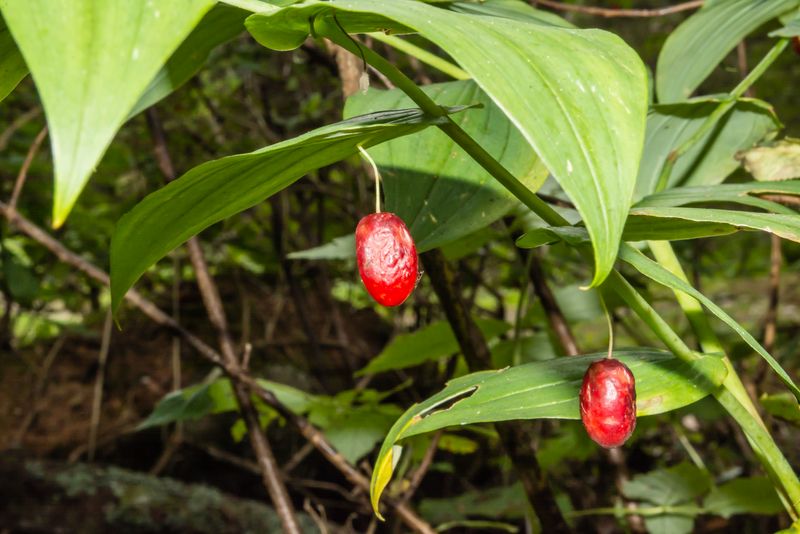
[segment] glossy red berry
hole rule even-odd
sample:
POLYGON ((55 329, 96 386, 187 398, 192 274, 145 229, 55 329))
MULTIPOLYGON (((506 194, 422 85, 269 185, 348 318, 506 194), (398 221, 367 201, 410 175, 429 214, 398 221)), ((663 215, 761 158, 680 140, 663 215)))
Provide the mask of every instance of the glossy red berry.
POLYGON ((585 373, 580 393, 580 411, 583 424, 592 440, 604 447, 609 448, 621 446, 632 434, 636 425, 636 402, 635 379, 628 367, 618 360, 611 358, 606 358, 592 363, 585 373))
POLYGON ((368 215, 361 219, 356 230, 356 250, 358 266, 361 278, 368 292, 379 303, 385 306, 396 306, 402 304, 408 297, 416 286, 418 274, 418 260, 415 245, 406 224, 394 213, 381 212, 368 215))

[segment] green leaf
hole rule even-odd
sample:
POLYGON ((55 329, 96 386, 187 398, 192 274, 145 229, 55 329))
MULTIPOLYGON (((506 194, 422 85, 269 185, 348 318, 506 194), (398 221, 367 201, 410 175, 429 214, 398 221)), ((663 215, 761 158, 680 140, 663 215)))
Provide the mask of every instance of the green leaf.
POLYGON ((340 260, 355 259, 356 255, 355 248, 355 234, 348 234, 348 235, 335 238, 330 242, 319 246, 308 249, 287 254, 287 259, 298 260, 340 260))
MULTIPOLYGON (((437 321, 423 328, 407 334, 400 334, 392 340, 381 353, 371 360, 367 366, 357 372, 357 376, 401 369, 440 359, 459 352, 459 347, 448 321, 437 321)), ((491 341, 509 330, 512 326, 503 320, 475 318, 477 324, 487 341, 491 341)))
POLYGON ((800 242, 800 216, 796 215, 749 212, 715 209, 675 207, 638 207, 631 210, 631 216, 646 217, 654 221, 661 218, 670 219, 679 219, 701 223, 710 223, 731 225, 741 229, 757 230, 764 231, 795 242, 800 242))
POLYGON ((547 11, 536 9, 523 0, 484 0, 477 2, 456 1, 444 3, 443 7, 455 12, 505 18, 521 21, 568 28, 576 28, 571 23, 553 13, 547 11))
POLYGON ((775 30, 769 33, 769 37, 790 38, 800 36, 800 16, 796 16, 785 21, 785 26, 777 30, 775 30))
POLYGON ((338 452, 342 454, 351 464, 355 464, 375 447, 381 440, 401 411, 398 407, 390 405, 383 405, 379 406, 366 406, 349 409, 339 417, 332 420, 324 429, 325 435, 338 452))
POLYGON ((797 400, 791 395, 787 393, 781 393, 772 395, 763 394, 759 399, 760 403, 769 414, 779 418, 796 424, 800 424, 800 407, 797 400))
POLYGON ((55 166, 55 187, 52 226, 59 227, 64 222, 87 181, 115 134, 150 82, 172 53, 213 4, 213 0, 172 0, 168 2, 151 2, 120 0, 0 0, 0 8, 33 76, 47 117, 55 166))
POLYGON ((694 204, 723 203, 733 203, 760 208, 775 213, 791 215, 795 215, 796 211, 777 203, 760 198, 756 195, 773 194, 800 195, 800 179, 787 181, 771 183, 753 182, 734 184, 722 184, 710 186, 690 187, 684 187, 667 190, 645 197, 636 204, 634 208, 645 207, 675 207, 694 204))
POLYGON ((692 501, 708 492, 711 486, 711 479, 708 473, 693 465, 685 462, 669 468, 661 469, 644 474, 637 475, 623 484, 623 493, 627 498, 640 501, 645 501, 658 505, 675 505, 692 501))
MULTIPOLYGON (((374 510, 378 510, 380 496, 391 476, 393 462, 398 458, 400 450, 398 443, 405 438, 451 426, 519 419, 550 418, 579 419, 578 393, 583 376, 589 363, 605 356, 599 353, 589 355, 532 363, 500 370, 475 373, 452 380, 440 392, 408 409, 396 422, 386 437, 375 465, 371 486, 371 499, 374 510)), ((668 353, 651 349, 615 350, 615 356, 629 367, 636 378, 637 416, 653 415, 676 409, 701 399, 723 380, 727 372, 722 359, 716 356, 702 355, 690 365, 675 358, 668 353)))
POLYGON ((603 31, 566 29, 502 18, 457 13, 410 0, 336 0, 327 2, 308 2, 282 9, 276 14, 256 14, 247 19, 246 25, 257 41, 273 47, 275 32, 297 32, 292 36, 295 47, 309 34, 335 30, 334 11, 339 23, 350 32, 379 30, 380 24, 367 28, 374 13, 415 30, 446 52, 466 71, 518 128, 579 210, 592 237, 596 266, 592 285, 598 285, 611 270, 632 195, 643 143, 647 101, 647 78, 644 66, 638 56, 617 36, 603 31))
POLYGON ((8 29, 2 16, 0 16, 0 102, 9 94, 10 94, 19 83, 28 73, 28 69, 21 54, 20 53, 15 42, 8 29))
MULTIPOLYGON (((229 412, 237 410, 237 404, 230 383, 229 379, 218 379, 210 383, 194 385, 169 394, 162 399, 148 418, 139 425, 138 429, 143 429, 175 422, 197 420, 208 415, 229 412)), ((314 396, 287 385, 264 380, 257 380, 260 385, 274 394, 281 403, 294 413, 305 413, 315 400, 314 396)))
MULTIPOLYGON (((763 139, 773 136, 781 126, 771 106, 760 100, 740 99, 729 113, 685 154, 678 159, 671 174, 667 188, 692 185, 708 185, 720 183, 740 166, 736 158, 737 152, 750 148, 763 139)), ((644 151, 637 180, 635 197, 639 198, 654 193, 663 167, 671 153, 696 132, 719 105, 720 99, 707 97, 688 102, 654 106, 648 114, 644 151)))
POLYGON ((695 90, 734 47, 748 35, 768 21, 790 11, 800 5, 799 0, 724 0, 711 2, 681 24, 667 39, 659 55, 656 72, 657 95, 660 102, 674 102, 683 100, 690 96, 695 90))
POLYGON ((752 174, 758 181, 776 181, 800 178, 800 140, 787 138, 768 146, 757 147, 740 154, 740 158, 746 170, 752 174))
POLYGON ((161 100, 179 88, 202 68, 214 48, 232 39, 244 30, 244 20, 250 14, 246 11, 223 4, 219 4, 210 10, 172 55, 164 66, 153 79, 128 116, 133 116, 161 100))
POLYGON ((436 524, 461 520, 471 517, 483 517, 512 519, 521 518, 525 516, 529 506, 521 483, 516 483, 511 485, 487 488, 480 488, 480 490, 466 492, 454 497, 444 498, 426 498, 421 501, 419 507, 420 514, 431 523, 436 524))
POLYGON ((714 489, 706 498, 703 503, 703 507, 710 512, 727 518, 736 514, 775 515, 781 513, 784 509, 771 481, 766 477, 752 477, 748 478, 738 478, 714 489))
MULTIPOLYGON (((791 378, 775 359, 758 342, 751 334, 722 309, 696 289, 660 265, 629 245, 624 244, 620 248, 620 259, 628 263, 641 273, 656 282, 672 289, 681 291, 693 297, 699 301, 710 311, 733 330, 752 348, 764 359, 792 392, 799 401, 800 399, 800 390, 791 378)), ((701 211, 712 211, 710 210, 697 210, 701 211)))
POLYGON ((209 226, 255 205, 294 182, 311 171, 353 155, 359 145, 366 147, 400 136, 416 132, 443 119, 431 119, 418 110, 401 110, 373 114, 322 127, 290 140, 278 143, 254 152, 226 157, 201 164, 161 189, 149 195, 132 210, 120 219, 112 238, 111 249, 111 285, 112 309, 116 312, 125 293, 148 268, 176 247, 209 226))
MULTIPOLYGON (((370 149, 370 154, 381 170, 386 211, 395 213, 406 222, 420 252, 443 246, 492 223, 507 213, 518 201, 473 160, 466 155, 447 135, 437 129, 429 129, 416 135, 397 139, 370 149)), ((472 109, 453 118, 460 125, 532 191, 537 191, 547 177, 547 171, 517 129, 485 93, 472 81, 467 80, 424 86, 424 91, 439 104, 448 106, 480 104, 483 109, 472 109)), ((365 93, 349 98, 345 107, 345 118, 382 109, 400 109, 413 107, 414 103, 400 90, 385 91, 372 89, 365 93)))

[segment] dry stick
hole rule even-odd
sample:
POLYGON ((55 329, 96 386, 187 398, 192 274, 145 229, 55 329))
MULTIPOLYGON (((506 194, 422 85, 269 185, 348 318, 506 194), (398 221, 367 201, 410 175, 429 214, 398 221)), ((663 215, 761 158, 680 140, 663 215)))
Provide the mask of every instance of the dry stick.
POLYGON ((408 488, 401 498, 401 502, 409 502, 421 484, 432 463, 440 441, 443 431, 439 430, 434 434, 419 466, 414 472, 409 481, 408 488))
MULTIPOLYGON (((278 465, 268 440, 260 425, 258 413, 246 388, 238 381, 233 381, 232 385, 237 402, 246 425, 251 443, 261 469, 263 483, 269 494, 285 532, 292 534, 301 532, 288 491, 280 477, 278 465)), ((222 358, 226 364, 226 368, 239 369, 240 365, 228 326, 218 288, 210 273, 197 236, 186 242, 197 283, 209 320, 217 331, 222 358)), ((147 114, 148 123, 155 143, 154 151, 160 168, 166 179, 171 182, 175 177, 175 171, 168 150, 164 132, 155 110, 151 108, 147 114)))
POLYGON ((20 446, 24 437, 34 420, 38 412, 36 407, 37 401, 43 394, 46 385, 49 372, 67 337, 63 333, 55 342, 49 350, 41 367, 38 380, 34 389, 34 395, 33 400, 24 420, 17 432, 14 442, 16 446, 20 446))
MULTIPOLYGON (((534 433, 529 421, 509 421, 495 424, 496 429, 526 493, 528 499, 535 511, 542 525, 546 526, 548 532, 571 532, 559 509, 554 496, 539 465, 533 443, 534 433)), ((491 355, 485 340, 466 307, 454 272, 439 249, 421 254, 423 264, 455 335, 468 366, 472 372, 491 368, 491 355)))
POLYGON ((47 135, 49 127, 45 126, 38 134, 31 145, 28 151, 25 159, 19 171, 9 203, 10 209, 15 210, 30 167, 43 142, 47 135))
MULTIPOLYGON (((184 328, 171 317, 137 291, 131 288, 124 298, 157 324, 178 334, 194 349, 207 360, 225 370, 234 380, 242 383, 249 387, 254 395, 274 409, 291 424, 336 468, 352 483, 362 490, 369 491, 370 482, 367 477, 353 467, 327 440, 323 433, 309 423, 306 419, 291 412, 269 391, 262 388, 254 378, 237 366, 233 368, 229 367, 218 352, 199 338, 184 328)), ((10 224, 48 250, 63 262, 74 267, 96 281, 106 286, 110 283, 108 274, 91 263, 68 249, 61 243, 39 227, 16 212, 10 214, 5 203, 0 202, 0 211, 10 224)), ((383 498, 383 502, 393 507, 400 518, 412 529, 423 534, 434 534, 434 529, 417 515, 411 508, 392 499, 383 498)))
POLYGON ((43 112, 41 106, 37 106, 17 117, 0 135, 0 152, 2 152, 7 146, 12 136, 23 126, 43 112))
POLYGON ((113 319, 110 309, 107 312, 104 324, 100 350, 98 360, 98 367, 93 394, 93 398, 90 422, 90 428, 87 449, 87 455, 89 462, 93 461, 96 448, 97 437, 97 433, 100 421, 102 404, 102 396, 106 365, 110 347, 113 319))
POLYGON ((576 12, 590 15, 594 15, 609 18, 636 18, 657 17, 669 15, 685 11, 701 8, 704 4, 704 0, 694 0, 672 6, 662 8, 646 9, 621 9, 605 8, 567 4, 558 1, 550 0, 534 0, 534 6, 541 5, 560 11, 576 12))
POLYGON ((555 298, 546 281, 539 255, 536 250, 528 252, 534 256, 532 256, 528 273, 535 292, 541 302, 549 323, 552 329, 555 333, 566 355, 571 356, 580 354, 580 351, 569 326, 555 298))

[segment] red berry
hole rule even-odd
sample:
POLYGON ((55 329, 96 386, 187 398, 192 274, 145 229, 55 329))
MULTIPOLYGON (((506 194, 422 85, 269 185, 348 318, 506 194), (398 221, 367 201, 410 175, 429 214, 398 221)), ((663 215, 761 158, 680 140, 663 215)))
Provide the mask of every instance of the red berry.
POLYGON ((385 306, 396 306, 402 304, 408 297, 416 286, 418 274, 418 260, 415 245, 408 229, 403 220, 393 213, 382 212, 370 214, 361 219, 356 230, 356 249, 358 266, 361 278, 368 292, 379 303, 385 306))
POLYGON ((603 447, 610 448, 621 446, 632 434, 636 425, 636 402, 635 379, 628 367, 616 359, 606 358, 592 363, 585 373, 580 393, 580 409, 582 421, 591 439, 603 447))

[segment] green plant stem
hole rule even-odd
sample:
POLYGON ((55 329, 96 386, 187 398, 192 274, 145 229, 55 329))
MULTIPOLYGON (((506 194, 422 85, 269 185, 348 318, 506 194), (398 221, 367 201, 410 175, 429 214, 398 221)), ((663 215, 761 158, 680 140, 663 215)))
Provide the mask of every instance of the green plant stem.
MULTIPOLYGON (((327 37, 352 53, 362 57, 405 93, 425 112, 436 117, 447 117, 447 122, 439 127, 500 183, 544 221, 553 226, 568 226, 569 222, 525 186, 462 129, 450 120, 445 111, 395 66, 368 48, 357 44, 355 40, 334 25, 318 19, 314 31, 327 37)), ((736 388, 734 379, 727 379, 722 388, 708 388, 763 454, 765 468, 779 480, 788 497, 787 507, 794 520, 800 513, 800 481, 770 435, 762 425, 726 386, 736 388)), ((620 296, 678 358, 690 362, 698 359, 698 354, 694 353, 639 293, 616 270, 612 270, 605 283, 620 296)), ((787 45, 779 43, 735 90, 743 93, 774 60, 787 45)), ((730 374, 737 375, 733 369, 729 368, 730 374)))
POLYGON ((422 62, 457 80, 466 80, 472 78, 468 73, 456 65, 402 38, 380 32, 375 32, 367 34, 374 39, 390 46, 417 59, 422 62))
POLYGON ((656 192, 662 191, 667 187, 673 169, 677 160, 687 152, 699 141, 714 128, 721 118, 725 116, 736 104, 739 98, 755 83, 780 55, 785 49, 789 43, 789 39, 783 38, 778 41, 759 63, 731 92, 718 106, 695 133, 688 139, 681 144, 669 154, 660 174, 656 187, 656 192))
MULTIPOLYGON (((726 408, 742 427, 754 450, 775 479, 779 480, 784 492, 781 496, 795 519, 800 512, 800 485, 796 475, 776 446, 729 358, 725 355, 723 359, 729 371, 723 383, 723 389, 715 394, 719 402, 726 408), (767 434, 768 442, 764 438, 763 434, 767 434), (738 413, 738 418, 731 409, 738 413), (747 413, 740 413, 743 408, 747 413)), ((726 354, 705 313, 701 303, 691 296, 679 291, 674 291, 679 304, 687 317, 705 353, 715 352, 726 354)), ((659 264, 684 281, 689 282, 686 274, 670 242, 666 241, 655 241, 647 243, 659 264)))

